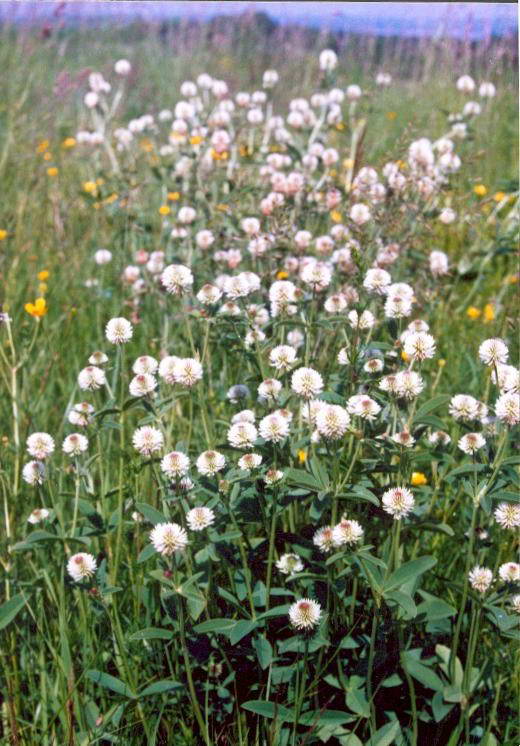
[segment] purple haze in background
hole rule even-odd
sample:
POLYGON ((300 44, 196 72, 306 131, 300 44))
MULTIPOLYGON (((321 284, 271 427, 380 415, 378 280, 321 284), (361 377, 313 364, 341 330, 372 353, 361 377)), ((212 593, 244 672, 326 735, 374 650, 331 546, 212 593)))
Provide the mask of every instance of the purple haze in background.
POLYGON ((93 0, 89 2, 0 2, 0 22, 37 23, 57 19, 66 24, 127 23, 136 20, 155 22, 176 18, 204 20, 219 15, 238 15, 245 12, 263 11, 279 23, 291 23, 342 31, 375 35, 420 36, 448 36, 470 39, 477 39, 517 32, 517 5, 513 3, 411 3, 389 2, 374 3, 356 2, 194 2, 190 0, 183 2, 172 1, 154 2, 100 2, 93 0))

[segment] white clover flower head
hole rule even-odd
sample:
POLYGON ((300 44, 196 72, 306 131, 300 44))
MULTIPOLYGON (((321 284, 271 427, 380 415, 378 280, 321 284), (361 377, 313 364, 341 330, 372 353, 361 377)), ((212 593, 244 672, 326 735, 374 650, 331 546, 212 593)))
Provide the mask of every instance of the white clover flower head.
POLYGON ((175 382, 181 385, 189 388, 195 385, 203 376, 203 369, 201 364, 196 358, 183 358, 176 361, 173 368, 173 377, 175 382))
POLYGON ((102 365, 108 362, 108 356, 104 352, 100 351, 95 351, 89 357, 88 361, 91 365, 96 366, 102 365))
POLYGON ((512 583, 520 581, 520 564, 513 562, 508 562, 503 564, 499 568, 499 576, 501 580, 508 583, 512 583))
POLYGON ((331 405, 327 404, 319 410, 316 416, 316 427, 320 435, 329 440, 340 440, 346 432, 350 423, 350 416, 344 407, 337 405, 331 405))
POLYGON ((448 225, 452 223, 456 220, 457 214, 452 208, 446 207, 441 210, 439 215, 439 219, 443 224, 448 225))
POLYGON ((321 70, 329 72, 333 70, 337 66, 338 60, 337 53, 330 49, 325 49, 320 53, 319 58, 319 66, 321 70))
POLYGON ((276 563, 277 569, 283 574, 291 576, 299 572, 302 572, 304 568, 304 564, 299 556, 293 553, 288 553, 282 555, 276 563))
POLYGON ((516 612, 518 614, 520 614, 520 594, 515 594, 510 600, 512 610, 516 612))
POLYGON ((501 393, 506 393, 511 392, 516 393, 520 393, 520 371, 512 365, 500 364, 492 369, 491 376, 492 382, 499 387, 501 393))
POLYGON ((114 70, 118 75, 123 76, 128 76, 131 71, 131 63, 126 59, 119 59, 114 65, 114 70))
POLYGON ((404 318, 409 316, 412 312, 412 300, 406 295, 402 296, 396 294, 392 294, 387 297, 384 308, 386 318, 404 318))
POLYGON ((415 440, 409 431, 403 430, 404 431, 398 432, 391 436, 393 441, 400 446, 408 448, 413 446, 415 444, 415 440))
POLYGON ((379 404, 369 396, 361 394, 362 395, 355 395, 349 398, 347 402, 347 410, 349 414, 371 421, 375 419, 381 410, 381 408, 379 404))
POLYGON ((347 87, 346 92, 346 96, 349 101, 356 101, 360 99, 362 95, 362 91, 359 85, 352 84, 347 87))
POLYGON ((159 363, 155 358, 147 355, 145 355, 137 358, 133 364, 132 371, 137 375, 141 374, 145 374, 154 375, 157 371, 159 363))
POLYGON ((152 393, 157 386, 157 382, 154 376, 149 374, 143 373, 144 374, 139 374, 133 377, 129 385, 129 393, 134 397, 142 397, 152 393))
POLYGON ((479 433, 467 433, 459 439, 458 444, 459 449, 468 455, 472 455, 482 448, 486 445, 486 441, 484 437, 479 433))
POLYGON ((440 277, 448 274, 449 268, 449 262, 448 257, 443 251, 435 250, 430 253, 429 258, 429 266, 431 274, 435 277, 440 277))
POLYGON ((194 531, 201 531, 213 524, 215 520, 215 515, 213 510, 207 507, 199 506, 190 510, 186 515, 186 520, 189 528, 194 531))
POLYGON ((493 98, 496 94, 496 88, 493 82, 485 81, 480 84, 479 89, 479 96, 485 98, 493 98))
POLYGON ((97 568, 97 563, 93 555, 89 553, 80 552, 70 557, 67 564, 67 569, 68 573, 73 580, 78 583, 84 580, 88 580, 92 578, 97 568))
POLYGON ((194 279, 191 271, 188 267, 178 264, 180 265, 170 265, 165 268, 161 275, 161 282, 168 293, 175 295, 181 295, 185 292, 191 290, 194 279))
POLYGON ((459 394, 452 397, 449 406, 449 413, 454 419, 464 421, 469 421, 478 419, 479 411, 479 402, 472 396, 463 394, 459 394))
POLYGON ((390 394, 395 395, 401 395, 399 386, 398 385, 398 379, 396 374, 392 374, 385 376, 379 381, 378 388, 383 391, 390 394))
POLYGON ((281 442, 289 433, 290 427, 290 423, 288 419, 277 412, 275 412, 263 418, 259 424, 259 432, 261 437, 268 442, 277 443, 281 442))
POLYGON ((429 443, 433 445, 443 445, 443 446, 447 445, 451 442, 451 438, 448 433, 438 430, 440 431, 434 431, 429 434, 428 439, 429 443))
POLYGON ((299 630, 307 631, 315 627, 319 622, 322 613, 320 604, 312 599, 304 598, 292 604, 289 609, 289 618, 292 626, 299 630))
POLYGON ((505 364, 507 361, 509 353, 507 346, 502 339, 496 338, 486 339, 480 346, 478 353, 481 361, 488 366, 494 366, 500 364, 505 364))
POLYGON ((477 565, 469 572, 468 577, 471 587, 483 595, 488 590, 492 583, 493 579, 493 572, 488 568, 482 567, 477 565))
POLYGON ((344 515, 341 520, 332 530, 332 542, 334 546, 339 547, 345 545, 355 544, 361 541, 363 537, 364 531, 360 524, 355 520, 349 520, 344 515))
POLYGON ((334 546, 333 533, 334 528, 331 526, 320 527, 314 534, 313 539, 313 544, 323 553, 329 553, 334 546))
POLYGON ((238 464, 239 468, 245 471, 250 471, 260 466, 263 460, 261 455, 256 453, 248 453, 243 456, 238 460, 238 464))
POLYGON ((302 281, 311 287, 314 292, 321 292, 330 284, 332 277, 332 273, 328 265, 323 262, 313 261, 309 261, 302 269, 300 275, 302 281))
POLYGON ((257 235, 260 231, 260 221, 255 217, 247 217, 242 219, 241 223, 241 227, 244 232, 250 236, 257 235))
POLYGON ((357 203, 352 205, 349 214, 350 219, 357 225, 359 226, 363 225, 368 222, 371 218, 371 214, 370 210, 367 205, 361 203, 357 203))
POLYGON ((222 292, 217 286, 207 283, 200 289, 196 296, 198 301, 203 305, 215 305, 222 297, 222 292))
POLYGON ((82 402, 74 405, 68 414, 68 422, 76 426, 87 427, 93 421, 94 407, 87 402, 82 402))
POLYGON ((37 508, 32 511, 27 519, 29 523, 34 524, 32 525, 38 524, 48 518, 50 514, 49 510, 45 508, 37 508))
POLYGON ((375 318, 371 312, 366 310, 359 315, 357 311, 353 310, 348 313, 347 318, 351 327, 354 329, 365 330, 371 329, 375 324, 375 318))
POLYGON ((436 349, 435 339, 429 334, 425 332, 412 332, 407 335, 404 345, 404 350, 406 354, 414 360, 423 361, 431 358, 435 355, 436 349))
POLYGON ((151 426, 143 426, 135 430, 133 434, 132 441, 134 447, 142 456, 149 456, 156 452, 161 450, 164 444, 164 438, 160 430, 151 426))
POLYGON ((412 492, 408 489, 404 487, 396 487, 385 491, 382 497, 383 510, 392 516, 396 520, 406 517, 413 509, 415 502, 412 492))
POLYGON ((382 295, 386 293, 386 289, 391 283, 391 275, 385 270, 378 268, 372 268, 367 271, 363 283, 363 287, 371 293, 382 295))
POLYGON ((240 422, 248 422, 254 424, 256 419, 255 414, 252 410, 248 409, 244 409, 246 410, 242 410, 234 415, 231 420, 232 424, 236 424, 240 422))
POLYGON ((112 254, 109 250, 105 249, 98 249, 94 255, 94 259, 95 263, 101 266, 109 263, 112 259, 112 254))
POLYGON ((176 479, 187 474, 190 466, 190 458, 185 454, 178 451, 173 451, 168 453, 162 458, 160 466, 163 473, 167 475, 171 479, 176 479))
POLYGON ((189 206, 184 206, 180 208, 177 216, 180 223, 185 224, 191 224, 195 220, 197 215, 196 211, 193 207, 189 206))
POLYGON ((328 313, 335 314, 339 314, 347 308, 347 300, 345 296, 341 293, 336 293, 325 300, 324 304, 324 308, 328 313))
POLYGON ((108 341, 113 344, 118 345, 127 343, 132 338, 133 332, 132 324, 126 319, 121 317, 113 318, 106 324, 105 334, 108 341))
POLYGON ((198 472, 203 475, 214 475, 223 469, 226 464, 226 458, 220 452, 208 450, 204 452, 197 458, 196 465, 198 472))
POLYGON ((52 454, 55 448, 54 439, 48 433, 38 432, 30 435, 27 439, 26 444, 28 453, 36 459, 43 460, 52 454))
POLYGON ((165 356, 160 362, 158 371, 160 379, 161 377, 168 384, 172 385, 176 382, 174 373, 176 364, 181 359, 176 356, 165 356))
POLYGON ((293 372, 291 379, 291 388, 297 395, 309 400, 319 395, 323 390, 324 383, 321 374, 317 371, 311 368, 306 367, 302 367, 293 372))
POLYGON ((457 79, 456 86, 457 90, 465 94, 473 92, 475 89, 475 82, 470 75, 465 74, 461 76, 457 79))
POLYGON ((255 425, 250 422, 244 421, 238 421, 229 428, 227 435, 228 442, 232 447, 240 449, 247 449, 252 448, 254 443, 258 436, 258 433, 255 425))
POLYGON ((264 480, 267 485, 271 485, 275 484, 279 482, 283 479, 284 475, 283 471, 272 468, 267 471, 265 475, 264 480))
POLYGON ((520 421, 520 395, 515 392, 506 392, 501 395, 495 404, 495 413, 498 418, 511 426, 518 424, 520 421))
POLYGON ((171 556, 175 554, 183 552, 189 543, 187 533, 184 528, 175 523, 166 522, 157 524, 150 533, 150 539, 156 551, 164 556, 171 556))
POLYGON ((285 372, 291 368, 297 360, 297 352, 295 348, 289 345, 279 345, 271 350, 269 357, 270 365, 280 372, 285 372))
POLYGON ((65 437, 62 446, 63 452, 70 456, 78 456, 87 450, 88 446, 88 439, 84 435, 77 433, 73 433, 65 437))
POLYGON ((36 460, 32 460, 25 464, 22 470, 22 477, 25 482, 32 486, 42 484, 46 474, 45 464, 41 461, 36 460))
POLYGON ((520 527, 520 504, 501 502, 494 511, 494 516, 497 523, 504 529, 516 529, 520 527))
POLYGON ((384 362, 379 358, 371 358, 364 364, 363 369, 366 373, 375 374, 379 373, 383 370, 384 366, 384 362))
POLYGON ((260 400, 267 400, 276 401, 282 389, 282 383, 276 379, 267 379, 260 383, 257 389, 260 400))

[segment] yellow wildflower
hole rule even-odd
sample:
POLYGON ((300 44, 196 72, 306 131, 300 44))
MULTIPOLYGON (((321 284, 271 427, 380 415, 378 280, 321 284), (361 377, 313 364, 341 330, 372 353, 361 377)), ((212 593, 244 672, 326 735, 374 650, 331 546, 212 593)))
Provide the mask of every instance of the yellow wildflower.
POLYGON ((159 207, 158 211, 160 215, 165 216, 169 215, 171 211, 170 207, 166 205, 163 205, 159 207))
POLYGON ((8 235, 8 234, 7 230, 3 229, 0 229, 0 241, 4 240, 8 235))
POLYGON ((194 135, 196 136, 191 136, 189 141, 191 145, 195 146, 200 144, 203 140, 202 136, 198 135, 194 135))
POLYGON ((167 197, 168 201, 177 201, 179 200, 181 195, 180 194, 178 191, 173 191, 175 192, 168 192, 167 197))
POLYGON ((287 271, 283 270, 281 270, 277 272, 276 276, 277 280, 283 280, 287 279, 289 275, 287 271))
POLYGON ((46 292, 48 288, 48 286, 46 283, 42 282, 40 282, 38 286, 38 292, 43 296, 46 292))
POLYGON ((111 204, 117 200, 118 199, 118 195, 117 193, 113 193, 107 197, 104 201, 104 204, 111 204))
POLYGON ((58 175, 58 168, 56 167, 50 167, 47 169, 47 173, 49 177, 54 177, 58 175))
POLYGON ((49 152, 45 152, 43 156, 43 157, 45 161, 50 161, 52 158, 52 154, 49 152))
POLYGON ((481 310, 473 306, 471 306, 466 310, 467 315, 470 319, 474 320, 479 318, 481 314, 481 310))
POLYGON ((387 112, 386 113, 386 118, 390 121, 394 121, 396 118, 397 117, 397 113, 394 111, 389 111, 387 112))
POLYGON ((97 191, 96 183, 92 181, 87 181, 83 183, 83 190, 89 194, 95 194, 97 191))
POLYGON ((344 159, 343 163, 343 167, 346 169, 352 169, 354 166, 354 160, 350 158, 346 158, 348 159, 344 159))
POLYGON ((411 478, 411 484, 414 486, 422 486, 427 484, 427 479, 425 475, 421 472, 413 472, 411 478))
POLYGON ((30 302, 26 303, 24 307, 26 311, 32 316, 36 318, 41 318, 46 314, 48 310, 46 302, 44 298, 40 297, 35 300, 34 304, 30 302))
POLYGON ((42 271, 38 272, 37 277, 40 282, 43 282, 49 278, 50 274, 51 273, 47 270, 40 270, 42 271))
POLYGON ((499 202, 503 201, 505 199, 506 195, 507 194, 502 191, 497 191, 493 196, 494 201, 499 202))
POLYGON ((338 131, 343 131, 345 128, 345 124, 342 122, 337 122, 335 126, 338 131))
POLYGON ((307 459, 307 452, 304 450, 302 450, 300 449, 297 454, 300 465, 301 464, 305 463, 307 459))
POLYGON ((475 194, 479 197, 484 197, 487 193, 487 189, 485 185, 481 184, 478 184, 474 186, 473 190, 475 194))
POLYGON ((439 359, 438 362, 438 366, 441 368, 445 367, 446 363, 446 360, 444 359, 439 359))
POLYGON ((410 361, 410 357, 403 349, 401 352, 401 357, 404 362, 408 362, 410 361))
POLYGON ((62 147, 65 149, 69 149, 75 147, 76 143, 76 139, 73 137, 67 137, 62 143, 62 147))
POLYGON ((330 214, 332 221, 336 223, 340 223, 342 219, 342 216, 340 212, 336 210, 333 210, 330 214))
POLYGON ((49 144, 49 140, 45 139, 39 143, 36 149, 36 152, 41 154, 45 152, 48 148, 50 143, 49 144))
POLYGON ((492 322, 495 318, 495 311, 493 303, 488 303, 484 306, 483 313, 483 317, 484 323, 488 323, 492 322))

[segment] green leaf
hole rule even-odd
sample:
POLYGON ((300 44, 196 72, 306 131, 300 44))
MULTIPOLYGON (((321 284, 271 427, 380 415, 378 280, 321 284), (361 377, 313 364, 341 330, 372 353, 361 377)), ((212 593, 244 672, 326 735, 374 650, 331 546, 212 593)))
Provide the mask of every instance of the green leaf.
POLYGON ((417 610, 418 615, 424 614, 429 622, 436 621, 454 616, 456 613, 456 609, 441 599, 430 595, 420 591, 420 593, 425 599, 422 603, 418 605, 417 610))
POLYGON ((366 718, 370 718, 370 706, 363 690, 359 689, 353 689, 348 691, 346 697, 346 703, 348 708, 353 712, 361 717, 366 718))
POLYGON ((229 637, 231 645, 238 643, 244 637, 252 632, 258 625, 257 620, 240 620, 235 623, 235 625, 229 632, 229 637))
POLYGON ((276 703, 259 700, 251 700, 241 704, 242 708, 254 713, 263 717, 274 719, 280 719, 284 722, 290 722, 293 717, 293 711, 283 706, 276 703))
POLYGON ((288 468, 285 473, 287 483, 301 486, 313 491, 318 492, 323 488, 313 475, 302 469, 298 469, 288 468))
POLYGON ((24 606, 27 600, 23 593, 15 595, 15 596, 0 606, 0 629, 5 628, 16 616, 24 606))
POLYGON ((173 632, 170 630, 159 628, 149 627, 138 631, 128 636, 128 641, 132 642, 153 639, 169 640, 173 638, 173 632))
POLYGON ((389 723, 388 723, 378 730, 376 732, 372 738, 367 742, 366 746, 389 746, 396 742, 397 737, 400 733, 400 726, 399 721, 395 720, 389 723))
POLYGON ((416 413, 414 420, 415 421, 420 419, 441 406, 446 404, 451 400, 451 396, 447 394, 442 394, 434 397, 427 402, 422 405, 416 413))
POLYGON ((139 554, 137 558, 137 564, 143 563, 152 557, 156 552, 155 548, 153 544, 149 544, 143 548, 139 554))
POLYGON ((434 716, 435 722, 440 723, 453 708, 455 706, 452 704, 445 704, 442 693, 436 692, 433 697, 431 701, 432 711, 434 716))
POLYGON ((436 673, 435 673, 425 665, 413 658, 408 653, 403 653, 402 657, 405 663, 408 673, 414 678, 426 687, 438 692, 443 692, 445 684, 436 673))
POLYGON ((164 693, 176 689, 184 689, 184 684, 182 684, 173 680, 161 680, 144 688, 138 695, 139 698, 164 693))
POLYGON ((259 636, 254 639, 253 643, 257 656, 260 667, 264 670, 272 663, 273 657, 273 652, 272 647, 268 640, 264 636, 259 636))
POLYGON ((463 474, 480 472, 488 468, 483 464, 468 464, 456 468, 447 474, 445 478, 448 479, 463 474))
POLYGON ((425 556, 412 560, 404 564, 392 573, 388 579, 384 582, 384 591, 387 592, 398 588, 409 581, 414 580, 422 574, 433 567, 437 561, 433 556, 425 556))
POLYGON ((135 699, 135 695, 127 685, 119 679, 95 669, 86 671, 86 676, 92 681, 103 687, 111 690, 122 696, 132 699, 135 699))
POLYGON ((167 522, 167 518, 161 513, 152 506, 146 503, 136 502, 135 507, 144 517, 148 521, 154 525, 161 523, 167 522))
POLYGON ((201 634, 207 634, 213 632, 223 634, 228 634, 231 630, 237 624, 237 620, 221 618, 217 618, 208 620, 197 625, 193 628, 196 633, 201 634))
POLYGON ((370 490, 365 487, 358 485, 352 491, 352 495, 361 499, 369 502, 379 507, 380 503, 379 499, 370 490))
POLYGON ((385 591, 385 598, 399 605, 405 613, 407 619, 411 619, 415 617, 417 613, 417 608, 411 596, 407 593, 396 590, 389 593, 385 591))

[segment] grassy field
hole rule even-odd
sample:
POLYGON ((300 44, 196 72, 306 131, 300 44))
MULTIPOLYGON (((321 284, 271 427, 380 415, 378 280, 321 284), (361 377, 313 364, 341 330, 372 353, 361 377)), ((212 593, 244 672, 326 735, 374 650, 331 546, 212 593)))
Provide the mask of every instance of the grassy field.
POLYGON ((506 745, 518 744, 518 463, 518 375, 511 366, 518 366, 518 104, 515 41, 385 40, 266 28, 264 18, 207 24, 93 29, 0 28, 0 121, 1 425, 0 743, 22 745, 152 744, 269 746, 506 745), (229 85, 229 94, 184 87, 204 72, 229 85), (112 86, 89 108, 84 96, 100 87, 95 70, 112 86), (304 120, 287 119, 290 102, 304 98, 304 120), (351 312, 374 314, 371 328, 358 329, 351 312), (458 91, 456 81, 469 73, 477 83, 472 93, 458 91), (339 61, 326 71, 320 53, 332 45, 339 61), (171 452, 189 457, 189 469, 164 463, 171 452), (104 131, 103 143, 82 143, 81 131, 104 131), (237 420, 249 422, 247 444, 237 445, 237 420), (266 93, 241 107, 234 97, 240 91, 266 93), (89 388, 84 370, 95 363, 101 385, 89 388), (263 72, 276 69, 280 81, 263 89, 263 72), (336 108, 311 96, 335 90, 336 108), (478 96, 482 81, 493 81, 496 96, 478 96), (157 447, 146 451, 142 428, 150 428, 157 447), (124 76, 113 71, 119 58, 132 64, 124 76), (388 87, 375 83, 381 70, 393 76, 388 87), (116 340, 108 321, 125 318, 116 340), (451 397, 468 394, 465 414, 451 397), (199 293, 206 284, 213 286, 214 303, 199 293), (71 418, 71 409, 81 401, 91 405, 71 418), (431 436, 438 430, 451 436, 445 445, 431 436), (479 102, 480 113, 468 114, 467 101, 479 102), (408 391, 386 378, 413 381, 408 391), (313 369, 303 384, 294 371, 313 369), (276 362, 283 345, 290 362, 276 362), (262 461, 248 469, 248 452, 262 461), (285 119, 265 127, 273 113, 285 119))

